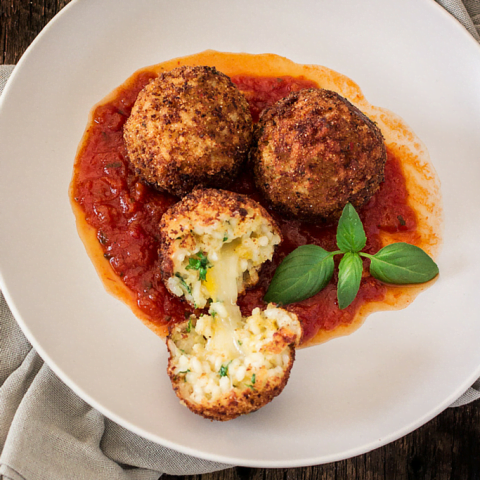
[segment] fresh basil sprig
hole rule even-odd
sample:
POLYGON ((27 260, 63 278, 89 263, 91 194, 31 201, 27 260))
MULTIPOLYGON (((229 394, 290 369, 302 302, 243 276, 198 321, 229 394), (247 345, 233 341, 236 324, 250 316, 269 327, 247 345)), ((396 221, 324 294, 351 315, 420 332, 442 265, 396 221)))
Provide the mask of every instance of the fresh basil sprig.
POLYGON ((329 283, 333 275, 334 267, 333 257, 338 254, 343 254, 338 271, 337 297, 340 310, 349 307, 359 291, 363 270, 362 256, 370 259, 370 274, 375 278, 384 282, 394 284, 414 284, 427 282, 435 277, 439 272, 438 267, 431 257, 419 247, 402 242, 392 244, 383 248, 373 255, 361 251, 366 245, 366 235, 360 218, 352 205, 347 203, 343 211, 338 224, 336 238, 339 251, 329 252, 316 245, 308 245, 300 246, 288 255, 277 268, 264 298, 265 302, 271 302, 285 305, 307 299, 319 292, 329 283))
POLYGON ((297 302, 310 297, 314 295, 328 284, 333 274, 334 268, 333 254, 316 245, 305 245, 297 248, 285 258, 276 270, 272 281, 264 298, 266 302, 270 302, 286 304, 297 302))

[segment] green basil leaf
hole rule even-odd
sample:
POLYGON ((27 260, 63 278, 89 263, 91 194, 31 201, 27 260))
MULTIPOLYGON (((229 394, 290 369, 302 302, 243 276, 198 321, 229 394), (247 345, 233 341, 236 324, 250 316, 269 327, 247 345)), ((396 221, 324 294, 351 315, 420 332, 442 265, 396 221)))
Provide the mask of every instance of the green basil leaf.
POLYGON ((439 272, 438 267, 431 257, 419 247, 403 242, 399 242, 387 246, 383 248, 374 255, 368 257, 371 258, 370 272, 372 276, 387 283, 398 284, 413 284, 426 282, 434 278, 439 272))
POLYGON ((314 245, 305 245, 299 247, 289 254, 276 269, 274 276, 264 298, 265 302, 272 302, 285 305, 306 299, 316 294, 327 285, 333 275, 334 265, 333 256, 321 247, 314 245))
POLYGON ((337 244, 340 250, 345 253, 348 252, 359 252, 366 246, 366 235, 361 221, 354 207, 348 202, 344 208, 337 227, 337 244))
POLYGON ((343 309, 349 306, 355 298, 359 290, 363 269, 363 261, 357 253, 347 252, 342 258, 339 265, 339 272, 337 290, 337 297, 340 309, 343 309))

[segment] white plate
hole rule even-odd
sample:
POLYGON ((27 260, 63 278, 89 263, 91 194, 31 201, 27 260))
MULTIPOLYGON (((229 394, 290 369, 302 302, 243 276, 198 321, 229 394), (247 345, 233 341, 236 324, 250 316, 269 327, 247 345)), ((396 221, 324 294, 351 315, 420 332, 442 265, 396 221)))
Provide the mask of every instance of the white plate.
POLYGON ((1 187, 0 198, 0 246, 1 286, 25 334, 56 373, 84 399, 116 422, 153 441, 202 458, 256 467, 294 467, 334 461, 369 451, 407 434, 441 412, 480 375, 480 264, 478 256, 480 188, 480 48, 459 24, 432 1, 406 0, 399 2, 365 1, 275 0, 228 2, 221 0, 192 1, 142 0, 75 0, 40 35, 19 63, 2 98, 0 114, 1 187), (376 313, 353 335, 299 352, 289 385, 280 397, 256 414, 225 423, 212 423, 194 415, 179 405, 166 376, 166 347, 124 305, 106 293, 78 237, 67 195, 75 153, 91 107, 140 67, 211 48, 222 51, 280 54, 300 63, 318 63, 345 74, 358 83, 371 103, 389 109, 403 117, 427 146, 442 183, 445 212, 444 248, 439 259, 441 278, 404 311, 376 313))

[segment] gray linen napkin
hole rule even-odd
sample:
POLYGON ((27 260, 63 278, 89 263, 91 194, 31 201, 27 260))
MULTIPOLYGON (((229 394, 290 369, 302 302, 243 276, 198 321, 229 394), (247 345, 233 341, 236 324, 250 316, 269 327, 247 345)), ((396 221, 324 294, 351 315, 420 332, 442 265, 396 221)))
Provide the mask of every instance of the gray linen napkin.
POLYGON ((148 441, 119 426, 88 405, 59 380, 31 346, 20 329, 0 292, 0 452, 0 480, 63 480, 67 479, 88 480, 157 480, 164 472, 173 475, 185 475, 205 473, 225 469, 231 466, 203 460, 185 455, 148 441))
MULTIPOLYGON (((82 400, 58 379, 30 345, 20 329, 0 292, 0 480, 64 480, 71 477, 80 480, 156 480, 164 473, 175 475, 199 474, 221 470, 230 466, 188 456, 166 448, 139 437, 106 418, 82 400)), ((436 0, 463 24, 476 39, 480 42, 480 0, 436 0)), ((480 379, 451 406, 455 408, 480 398, 480 379)), ((0 94, 14 67, 0 65, 0 94)))
POLYGON ((463 25, 472 35, 480 43, 480 1, 478 0, 455 0, 435 0, 441 5, 463 25))

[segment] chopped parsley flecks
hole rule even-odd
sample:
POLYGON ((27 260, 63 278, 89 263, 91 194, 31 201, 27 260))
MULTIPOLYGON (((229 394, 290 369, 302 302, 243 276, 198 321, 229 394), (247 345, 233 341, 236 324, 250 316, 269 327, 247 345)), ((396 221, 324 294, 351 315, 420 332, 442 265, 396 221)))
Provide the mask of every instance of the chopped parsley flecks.
POLYGON ((187 270, 191 269, 199 271, 199 277, 202 282, 206 280, 207 269, 212 267, 209 262, 207 256, 203 252, 199 252, 194 256, 189 258, 189 263, 186 267, 187 270))
POLYGON ((256 380, 256 374, 254 374, 256 373, 252 374, 251 380, 251 384, 250 384, 245 385, 253 390, 255 390, 255 387, 254 387, 256 380))
MULTIPOLYGON (((184 382, 187 382, 186 375, 192 370, 188 369, 183 371, 178 372, 179 374, 183 374, 184 375, 183 379, 184 377, 184 382)), ((177 376, 175 376, 175 381, 177 378, 177 376)))
POLYGON ((99 230, 97 234, 98 241, 99 241, 101 245, 106 245, 108 241, 108 237, 106 235, 103 231, 99 230))
POLYGON ((122 163, 120 162, 114 162, 107 164, 106 167, 109 168, 118 168, 122 167, 122 163))
POLYGON ((181 284, 184 288, 190 295, 192 294, 191 289, 180 274, 178 272, 174 275, 178 278, 179 278, 181 284))
POLYGON ((231 361, 226 365, 222 365, 219 371, 219 373, 220 377, 224 377, 227 376, 228 372, 228 368, 231 362, 231 361))

